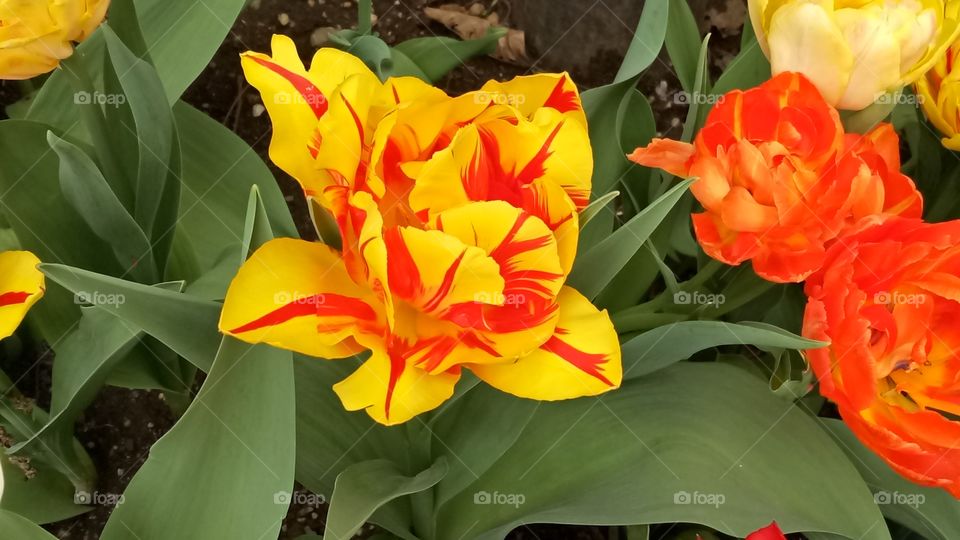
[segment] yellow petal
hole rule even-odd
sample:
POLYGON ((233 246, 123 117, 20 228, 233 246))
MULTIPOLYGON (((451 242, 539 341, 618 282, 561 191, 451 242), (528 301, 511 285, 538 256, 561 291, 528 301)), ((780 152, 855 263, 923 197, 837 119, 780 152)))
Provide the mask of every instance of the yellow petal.
POLYGON ((420 414, 436 408, 453 395, 455 385, 459 378, 459 370, 432 375, 396 355, 390 355, 383 344, 371 345, 372 355, 351 375, 333 387, 347 410, 355 411, 363 409, 377 422, 386 425, 393 425, 403 423, 420 414))
POLYGON ((377 333, 384 324, 371 291, 356 284, 351 280, 338 253, 323 244, 291 239, 277 239, 264 244, 242 266, 228 289, 219 325, 221 331, 249 343, 267 343, 277 347, 324 358, 341 358, 362 351, 353 338, 360 332, 377 333))
POLYGON ((840 30, 836 25, 831 14, 820 4, 809 2, 792 2, 776 10, 772 15, 767 39, 770 52, 771 69, 774 74, 791 71, 802 73, 810 79, 829 103, 837 105, 845 93, 854 62, 854 58, 840 30))
POLYGON ((500 274, 498 264, 481 249, 464 243, 455 237, 438 230, 427 231, 409 227, 396 227, 385 230, 384 237, 387 254, 390 291, 395 300, 401 299, 425 313, 443 314, 451 305, 470 302, 495 303, 503 295, 504 281, 500 274))
POLYGON ((468 366, 476 375, 489 384, 501 390, 521 397, 540 400, 559 400, 600 394, 618 387, 622 380, 622 369, 620 347, 616 332, 606 312, 600 312, 584 297, 572 288, 564 287, 559 297, 560 318, 555 335, 536 351, 512 363, 468 366))
POLYGON ((20 324, 31 306, 37 302, 44 294, 44 275, 36 268, 40 263, 39 259, 30 252, 22 251, 8 251, 0 253, 0 339, 10 336, 20 324))
POLYGON ((553 233, 540 219, 502 201, 472 203, 465 206, 439 213, 435 225, 437 229, 455 237, 466 244, 478 247, 497 263, 504 283, 502 292, 488 291, 478 301, 453 306, 443 317, 462 327, 473 330, 482 344, 498 357, 513 358, 533 351, 553 335, 558 315, 554 300, 562 287, 564 275, 553 233))
POLYGON ((901 51, 899 42, 885 20, 871 10, 863 9, 841 9, 834 16, 854 58, 854 61, 845 92, 837 104, 838 108, 849 110, 860 110, 869 106, 884 93, 897 87, 900 76, 901 51))
POLYGON ((484 101, 496 105, 506 105, 514 107, 527 119, 532 119, 540 108, 555 109, 584 127, 588 126, 577 87, 566 72, 559 73, 519 76, 507 82, 489 81, 474 96, 475 100, 484 101))
POLYGON ((247 81, 258 89, 273 124, 273 133, 270 148, 270 157, 278 166, 297 180, 311 194, 319 193, 330 181, 328 176, 315 168, 312 154, 319 150, 315 138, 318 119, 324 116, 329 106, 328 98, 347 77, 357 76, 378 85, 379 81, 359 59, 345 52, 328 48, 321 49, 315 54, 310 71, 306 70, 291 39, 281 35, 274 35, 272 42, 272 56, 251 52, 242 55, 241 62, 247 81))

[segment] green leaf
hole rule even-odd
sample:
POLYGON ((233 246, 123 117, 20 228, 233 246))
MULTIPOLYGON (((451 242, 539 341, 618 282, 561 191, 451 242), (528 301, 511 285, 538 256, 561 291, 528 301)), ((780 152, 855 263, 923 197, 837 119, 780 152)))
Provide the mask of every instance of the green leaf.
POLYGON ((470 390, 459 400, 437 418, 432 430, 434 441, 433 448, 446 456, 451 469, 436 491, 436 504, 440 507, 486 472, 515 442, 525 428, 540 404, 536 401, 517 398, 497 390, 485 384, 479 384, 470 390), (495 410, 498 414, 489 414, 495 410))
POLYGON ((687 180, 680 183, 654 202, 616 231, 583 254, 579 255, 570 277, 570 283, 589 299, 596 297, 642 247, 649 237, 685 192, 693 180, 687 180))
POLYGON ((163 202, 177 204, 177 199, 165 200, 166 184, 177 179, 170 177, 168 168, 174 152, 173 138, 174 128, 172 114, 163 91, 160 77, 152 66, 132 53, 108 25, 102 28, 113 70, 125 97, 124 108, 128 109, 133 121, 132 127, 125 122, 107 127, 118 130, 121 137, 133 137, 137 143, 136 171, 126 171, 130 176, 129 181, 133 183, 134 203, 133 216, 154 243, 168 233, 169 223, 156 223, 163 202))
POLYGON ((644 3, 643 10, 638 25, 624 59, 615 78, 614 83, 625 81, 636 77, 650 66, 659 54, 664 42, 667 30, 669 11, 669 0, 649 0, 644 3))
POLYGON ((717 321, 685 321, 658 327, 628 340, 622 347, 622 356, 624 360, 624 379, 632 379, 644 376, 683 360, 702 350, 725 345, 750 345, 760 347, 777 347, 787 349, 805 349, 821 347, 822 343, 804 338, 767 324, 744 322, 736 324, 717 321))
POLYGON ((819 419, 824 429, 833 436, 839 447, 845 451, 853 464, 860 472, 864 481, 874 493, 874 499, 885 517, 910 528, 924 538, 949 540, 960 537, 960 502, 943 489, 921 486, 906 479, 894 471, 876 454, 865 447, 842 421, 834 419, 819 419))
MULTIPOLYGON (((225 246, 240 243, 246 220, 246 212, 251 186, 257 186, 273 231, 280 237, 299 237, 290 212, 276 181, 270 171, 249 145, 221 124, 185 103, 180 103, 174 109, 183 152, 183 179, 177 242, 189 241, 202 271, 213 268, 225 246)), ((186 276, 167 276, 172 279, 186 276)))
MULTIPOLYGON (((23 249, 31 251, 43 261, 61 263, 111 275, 120 275, 124 272, 115 258, 112 247, 100 240, 61 192, 59 177, 59 161, 56 153, 51 150, 46 138, 51 127, 34 122, 13 120, 0 122, 0 155, 4 156, 0 174, 0 205, 11 227, 15 232, 23 249)), ((74 300, 74 295, 55 284, 49 284, 44 299, 32 308, 31 317, 44 338, 50 343, 55 343, 65 335, 79 319, 80 311, 74 300)))
POLYGON ((681 137, 682 141, 688 142, 692 141, 706 116, 707 107, 703 107, 705 99, 709 97, 711 84, 708 67, 708 46, 711 35, 707 34, 704 38, 699 51, 693 89, 688 100, 689 106, 681 137))
POLYGON ((579 219, 581 228, 588 224, 596 216, 605 209, 608 204, 620 195, 620 191, 612 191, 598 198, 590 203, 580 214, 579 219))
POLYGON ((13 512, 0 509, 0 537, 22 540, 56 540, 56 537, 47 532, 43 529, 29 520, 13 512))
POLYGON ((332 389, 333 384, 343 380, 359 367, 359 363, 351 359, 329 361, 294 354, 297 409, 297 480, 313 492, 326 494, 333 493, 335 478, 345 467, 364 461, 387 458, 401 464, 406 458, 408 443, 402 428, 389 428, 376 423, 365 414, 345 411, 339 399, 332 389))
POLYGON ((406 476, 395 463, 388 460, 377 460, 361 462, 344 469, 337 478, 327 517, 324 540, 345 540, 351 538, 377 510, 389 502, 400 497, 424 491, 436 485, 448 473, 446 459, 441 457, 429 468, 412 477, 406 476))
POLYGON ((224 41, 239 14, 246 4, 246 0, 205 0, 201 3, 194 0, 135 0, 136 9, 152 62, 156 68, 169 102, 174 103, 203 70, 224 41))
POLYGON ((278 536, 289 502, 287 495, 293 486, 295 433, 294 428, 293 370, 290 353, 267 346, 252 346, 225 337, 216 359, 197 397, 177 424, 151 448, 150 456, 134 477, 124 493, 125 502, 114 510, 102 534, 104 540, 129 539, 144 540, 178 538, 268 538, 278 536))
POLYGON ((152 254, 152 247, 144 232, 124 207, 91 159, 80 149, 50 132, 47 140, 60 159, 60 187, 65 198, 84 219, 97 236, 112 247, 117 260, 129 273, 143 280, 150 280, 157 276, 152 254))
POLYGON ((894 92, 890 92, 882 95, 873 104, 859 111, 841 111, 841 118, 846 132, 865 134, 881 123, 887 120, 900 100, 903 93, 903 88, 894 92))
POLYGON ((257 185, 253 185, 250 189, 246 215, 240 260, 241 264, 257 249, 265 243, 275 238, 272 228, 257 185))
POLYGON ((353 37, 350 41, 346 51, 361 59, 381 80, 385 80, 393 74, 393 61, 390 47, 381 38, 371 35, 361 34, 353 37))
POLYGON ((470 40, 460 40, 455 38, 435 36, 416 38, 405 41, 393 47, 393 51, 398 51, 415 64, 426 77, 427 82, 435 83, 450 71, 474 57, 494 53, 498 40, 506 35, 507 29, 502 27, 491 27, 483 37, 470 40))
POLYGON ((557 523, 618 525, 684 522, 702 524, 740 538, 774 520, 787 532, 824 531, 864 540, 889 540, 880 514, 858 472, 809 415, 772 395, 764 382, 736 368, 715 363, 679 364, 646 378, 629 381, 618 390, 597 398, 542 404, 518 441, 494 466, 440 510, 437 538, 499 539, 516 526, 529 523, 557 523))
MULTIPOLYGON (((4 487, 0 504, 0 512, 13 512, 35 523, 45 524, 64 520, 89 511, 89 508, 74 504, 74 487, 68 478, 47 465, 31 461, 30 466, 34 468, 35 477, 27 478, 21 468, 11 462, 8 457, 4 456, 0 458, 0 474, 4 483, 4 487)), ((0 525, 0 537, 20 539, 20 536, 8 536, 0 525)))
POLYGON ((40 268, 48 278, 77 294, 82 294, 93 305, 109 309, 118 316, 153 336, 203 371, 208 371, 216 352, 220 339, 218 328, 220 305, 190 296, 58 264, 42 264, 40 268))
POLYGON ((683 89, 689 93, 693 93, 698 67, 698 59, 701 43, 699 38, 700 34, 696 20, 686 0, 669 0, 669 17, 665 39, 666 47, 675 71, 683 89))

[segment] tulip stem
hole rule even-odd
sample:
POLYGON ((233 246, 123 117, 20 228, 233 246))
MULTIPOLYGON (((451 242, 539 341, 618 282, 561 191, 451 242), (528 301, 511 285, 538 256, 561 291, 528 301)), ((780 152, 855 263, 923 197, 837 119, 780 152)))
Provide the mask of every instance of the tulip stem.
POLYGON ((372 0, 358 0, 358 30, 361 34, 368 35, 372 33, 372 0))

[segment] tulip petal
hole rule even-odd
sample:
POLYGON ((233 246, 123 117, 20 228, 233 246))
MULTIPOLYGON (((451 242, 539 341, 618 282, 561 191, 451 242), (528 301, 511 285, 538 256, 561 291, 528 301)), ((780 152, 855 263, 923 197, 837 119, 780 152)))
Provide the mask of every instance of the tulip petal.
POLYGON ((315 135, 318 119, 324 116, 329 105, 328 98, 341 83, 350 76, 359 76, 369 83, 379 85, 379 81, 359 59, 348 53, 328 48, 320 49, 314 56, 310 71, 306 70, 291 39, 281 35, 274 35, 272 42, 272 56, 251 52, 242 55, 241 62, 247 81, 260 91, 263 103, 271 117, 273 132, 270 148, 270 158, 282 169, 298 181, 309 193, 319 193, 330 181, 326 174, 315 170, 313 156, 317 150, 315 135))
POLYGON ((567 73, 558 74, 540 74, 519 76, 506 82, 490 81, 485 84, 478 93, 480 99, 487 99, 490 103, 514 106, 526 119, 532 119, 538 110, 544 107, 554 109, 576 121, 584 127, 588 126, 582 106, 580 96, 575 84, 567 73))
POLYGON ((10 336, 20 324, 31 306, 37 302, 44 294, 44 275, 36 268, 40 263, 39 259, 30 252, 22 251, 7 251, 0 253, 0 339, 10 336))
POLYGON ((882 94, 897 87, 900 75, 901 48, 896 36, 889 28, 886 20, 867 10, 849 9, 842 9, 835 12, 836 21, 853 56, 854 60, 845 92, 837 105, 839 109, 860 110, 869 106, 882 94))
POLYGON ((222 332, 250 343, 264 343, 314 356, 326 358, 340 358, 352 355, 362 350, 352 337, 361 331, 375 332, 383 325, 371 292, 356 285, 350 278, 338 253, 323 244, 291 239, 275 239, 261 246, 242 266, 228 289, 219 325, 222 332))
POLYGON ((369 416, 380 424, 389 425, 401 424, 424 412, 434 409, 453 395, 455 385, 460 377, 459 368, 433 375, 417 367, 410 361, 395 353, 391 354, 383 344, 371 346, 372 355, 351 375, 333 387, 347 410, 353 411, 365 409, 369 416))
POLYGON ((444 318, 476 332, 481 343, 501 357, 512 358, 531 352, 553 335, 558 315, 554 300, 561 289, 564 276, 557 250, 557 242, 549 228, 536 217, 501 201, 474 203, 439 214, 436 219, 436 228, 484 251, 498 264, 504 285, 501 298, 487 298, 484 303, 474 302, 452 306, 444 318))
POLYGON ((689 177, 691 173, 690 169, 696 152, 694 146, 688 143, 667 139, 654 138, 646 147, 638 148, 628 156, 630 160, 643 166, 663 169, 673 175, 685 178, 689 177))
POLYGON ((793 72, 802 73, 813 82, 827 101, 832 104, 838 104, 846 91, 854 62, 854 58, 841 32, 823 6, 813 2, 793 2, 782 6, 773 13, 767 35, 772 73, 793 72))
POLYGON ((622 380, 622 368, 619 343, 616 332, 606 312, 601 312, 577 291, 565 286, 559 295, 560 317, 555 334, 536 351, 512 363, 483 365, 471 365, 470 369, 485 382, 501 390, 521 397, 540 400, 559 400, 600 394, 618 387, 622 380))

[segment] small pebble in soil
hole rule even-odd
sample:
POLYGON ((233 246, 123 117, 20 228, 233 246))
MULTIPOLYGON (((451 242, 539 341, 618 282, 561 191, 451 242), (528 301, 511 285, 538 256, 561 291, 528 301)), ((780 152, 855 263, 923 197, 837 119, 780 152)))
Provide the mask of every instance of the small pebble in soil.
POLYGON ((253 117, 258 118, 264 113, 266 109, 265 108, 262 104, 257 104, 253 106, 252 111, 253 117))
POLYGON ((278 21, 282 26, 286 26, 291 23, 290 22, 290 16, 286 13, 280 13, 278 16, 278 21))

